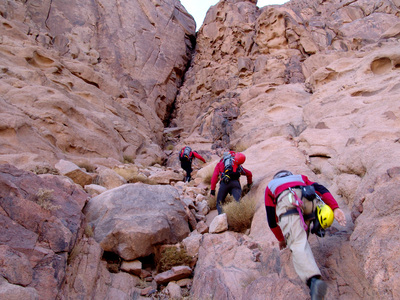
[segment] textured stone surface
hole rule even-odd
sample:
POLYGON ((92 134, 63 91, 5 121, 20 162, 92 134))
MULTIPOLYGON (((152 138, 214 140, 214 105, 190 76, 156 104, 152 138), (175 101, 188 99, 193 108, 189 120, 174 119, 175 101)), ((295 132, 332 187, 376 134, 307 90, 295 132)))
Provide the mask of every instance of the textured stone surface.
MULTIPOLYGON (((84 217, 81 211, 87 200, 87 194, 75 185, 51 175, 47 175, 42 178, 32 173, 23 171, 9 165, 0 165, 0 244, 1 254, 0 271, 2 275, 11 284, 32 288, 36 290, 31 299, 35 299, 36 291, 41 299, 54 299, 65 276, 68 252, 74 247, 76 240, 79 236, 84 217), (49 192, 44 194, 39 192, 45 190, 49 192)), ((26 293, 30 294, 29 289, 20 289, 7 285, 2 285, 3 288, 12 289, 21 294, 26 293)))
MULTIPOLYGON (((400 150, 398 136, 400 126, 398 110, 399 40, 399 3, 394 1, 329 1, 293 0, 281 6, 269 6, 258 9, 249 2, 221 1, 208 11, 205 22, 198 32, 196 54, 177 99, 177 111, 173 124, 186 130, 180 133, 181 140, 176 149, 187 143, 203 150, 215 149, 215 153, 220 155, 227 148, 244 150, 247 157, 244 166, 253 172, 254 185, 250 194, 258 199, 259 207, 253 220, 251 235, 261 246, 262 255, 269 255, 277 246, 274 236, 269 233, 263 206, 263 193, 268 182, 277 170, 286 169, 305 174, 328 187, 344 210, 349 224, 344 229, 335 223, 329 237, 321 241, 314 238, 310 240, 324 277, 332 287, 328 289, 327 299, 347 298, 356 299, 382 297, 393 300, 399 293, 393 286, 398 267, 397 256, 392 254, 391 246, 377 247, 398 236, 384 216, 376 215, 375 199, 382 199, 381 192, 397 191, 397 172, 400 150), (367 258, 372 252, 374 257, 369 264, 367 258), (385 251, 385 255, 377 255, 375 251, 385 251)), ((222 292, 214 288, 214 280, 207 281, 195 270, 194 291, 196 296, 198 280, 202 282, 198 292, 207 286, 213 296, 225 299, 237 294, 230 286, 222 292)), ((294 274, 288 257, 273 256, 273 260, 286 269, 271 278, 275 283, 270 286, 284 286, 288 273, 294 274)), ((226 283, 230 268, 219 268, 219 279, 226 283)), ((387 209, 387 217, 393 220, 398 218, 397 210, 387 209)), ((275 297, 285 299, 285 291, 276 291, 275 297)), ((307 293, 302 284, 291 280, 297 288, 307 293)), ((265 279, 261 279, 259 284, 254 280, 250 285, 261 286, 265 279)), ((387 196, 386 201, 395 207, 392 198, 387 196)), ((208 171, 204 169, 197 173, 203 177, 208 171)), ((197 266, 203 262, 200 255, 197 266)), ((255 292, 249 288, 246 293, 255 292)), ((216 268, 218 264, 209 263, 216 268)))
POLYGON ((103 193, 91 199, 85 208, 85 212, 88 222, 94 227, 94 238, 102 247, 106 251, 116 253, 125 260, 132 260, 154 254, 156 244, 157 245, 178 243, 189 234, 189 227, 185 211, 177 192, 173 187, 156 185, 152 186, 138 183, 136 184, 127 184, 103 193))
POLYGON ((154 279, 158 284, 163 284, 167 283, 171 281, 176 281, 181 279, 186 278, 192 275, 192 270, 190 267, 186 266, 175 266, 170 270, 157 274, 154 279))
POLYGON ((73 160, 76 164, 80 162, 113 166, 126 158, 138 160, 145 164, 164 160, 164 155, 159 145, 162 139, 163 123, 168 117, 194 46, 195 22, 178 0, 155 1, 134 0, 130 1, 68 1, 42 1, 38 4, 15 1, 2 1, 0 8, 1 25, 0 29, 1 67, 0 102, 1 106, 0 131, 1 141, 0 162, 9 162, 27 169, 45 162, 53 166, 60 159, 73 160))
MULTIPOLYGON (((308 298, 309 292, 292 268, 290 251, 278 251, 277 241, 268 228, 263 201, 265 186, 277 170, 285 168, 328 186, 344 211, 348 222, 346 228, 334 223, 323 240, 310 235, 310 243, 328 288, 326 299, 399 299, 398 219, 399 167, 400 146, 399 138, 400 6, 399 0, 293 0, 281 6, 255 7, 255 1, 225 0, 211 7, 198 33, 194 59, 187 67, 194 44, 194 22, 178 1, 70 1, 0 1, 0 161, 28 169, 45 169, 49 171, 62 159, 99 173, 94 183, 112 188, 128 182, 158 180, 163 188, 146 187, 144 200, 130 212, 117 205, 128 206, 127 193, 115 194, 106 206, 107 218, 124 228, 107 224, 102 227, 122 238, 99 245, 90 235, 103 242, 102 230, 84 222, 81 211, 89 197, 68 178, 49 174, 37 176, 9 166, 1 166, 0 183, 0 299, 130 299, 155 292, 156 286, 138 287, 144 282, 132 274, 108 270, 102 247, 128 258, 125 236, 129 236, 130 246, 139 240, 154 249, 143 251, 147 256, 163 243, 177 243, 193 229, 195 237, 184 242, 196 264, 190 286, 190 297, 224 299, 287 299, 294 296, 308 298), (228 148, 244 151, 247 158, 244 166, 253 172, 253 187, 248 195, 258 201, 249 236, 226 231, 215 235, 206 232, 217 212, 196 211, 207 192, 211 173, 222 152, 228 148), (190 145, 208 161, 204 166, 194 160, 193 181, 185 184, 176 153, 183 145, 190 145), (154 218, 161 219, 165 229, 154 239, 161 244, 153 245, 150 238, 158 225, 154 218), (38 190, 53 191, 49 202, 38 203, 38 190), (179 205, 174 221, 157 213, 179 205), (137 226, 131 222, 136 211, 149 218, 137 226), (152 203, 171 193, 170 205, 152 203), (181 203, 186 197, 193 201, 192 211, 181 203), (170 228, 181 220, 185 230, 170 228), (140 238, 133 234, 136 230, 144 234, 140 238), (124 221, 117 218, 124 212, 124 221)), ((156 271, 143 268, 139 275, 151 282, 156 271)), ((98 197, 115 193, 109 190, 98 197)))

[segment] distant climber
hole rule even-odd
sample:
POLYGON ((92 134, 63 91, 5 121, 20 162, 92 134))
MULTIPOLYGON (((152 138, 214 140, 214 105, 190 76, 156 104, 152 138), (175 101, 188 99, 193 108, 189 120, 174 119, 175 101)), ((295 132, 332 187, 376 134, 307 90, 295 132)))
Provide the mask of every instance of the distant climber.
POLYGON ((193 170, 192 168, 192 164, 193 158, 196 158, 200 160, 205 163, 206 162, 204 158, 197 153, 196 151, 192 151, 192 150, 189 146, 185 146, 180 150, 179 155, 179 161, 180 159, 182 169, 186 171, 186 175, 184 179, 184 182, 190 182, 191 178, 191 174, 193 170))
POLYGON ((344 213, 339 207, 336 201, 327 188, 315 182, 310 181, 305 175, 295 175, 289 171, 285 170, 281 170, 274 175, 273 179, 269 182, 265 192, 265 204, 268 223, 271 230, 279 242, 280 251, 284 249, 288 246, 292 253, 292 259, 295 270, 300 278, 307 284, 310 289, 311 300, 322 299, 326 293, 327 289, 327 284, 322 280, 320 271, 316 263, 310 246, 308 242, 308 238, 310 222, 313 221, 313 227, 311 232, 324 237, 324 229, 330 226, 335 218, 341 226, 346 226, 346 219, 344 213))
POLYGON ((215 190, 217 183, 220 177, 220 186, 218 192, 216 204, 217 206, 218 214, 222 214, 222 206, 228 193, 232 195, 237 202, 239 202, 242 194, 242 190, 241 185, 239 179, 241 175, 246 175, 247 179, 247 184, 245 188, 248 190, 250 190, 252 183, 252 173, 248 170, 241 166, 245 162, 246 158, 244 154, 239 152, 229 151, 231 152, 225 152, 223 157, 220 161, 216 166, 213 173, 211 181, 211 195, 215 197, 215 190))

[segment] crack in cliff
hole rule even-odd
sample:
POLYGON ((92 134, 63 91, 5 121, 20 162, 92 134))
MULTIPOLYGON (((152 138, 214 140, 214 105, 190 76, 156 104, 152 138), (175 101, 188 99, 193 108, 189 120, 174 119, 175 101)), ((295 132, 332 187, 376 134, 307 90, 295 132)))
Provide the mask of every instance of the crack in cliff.
POLYGON ((146 6, 146 3, 142 0, 138 0, 139 5, 144 14, 151 25, 155 27, 156 23, 151 16, 150 8, 149 10, 146 6))
POLYGON ((176 112, 176 104, 177 98, 180 92, 180 90, 184 84, 186 74, 189 69, 191 65, 195 55, 196 37, 191 35, 185 34, 185 38, 189 40, 192 48, 187 50, 190 52, 188 56, 189 58, 185 66, 184 70, 178 69, 179 68, 175 68, 171 71, 171 75, 174 71, 177 75, 179 74, 181 78, 180 82, 177 85, 177 92, 173 101, 166 109, 166 116, 164 121, 163 119, 164 126, 165 128, 169 128, 172 124, 172 120, 174 119, 176 112))
POLYGON ((50 0, 49 8, 47 14, 46 18, 45 23, 46 28, 50 31, 50 29, 47 23, 48 20, 50 16, 52 6, 53 0, 50 0))
POLYGON ((94 86, 99 89, 100 89, 99 85, 95 82, 89 80, 81 76, 82 75, 78 72, 75 72, 71 71, 71 75, 72 74, 77 77, 84 81, 86 83, 94 86))

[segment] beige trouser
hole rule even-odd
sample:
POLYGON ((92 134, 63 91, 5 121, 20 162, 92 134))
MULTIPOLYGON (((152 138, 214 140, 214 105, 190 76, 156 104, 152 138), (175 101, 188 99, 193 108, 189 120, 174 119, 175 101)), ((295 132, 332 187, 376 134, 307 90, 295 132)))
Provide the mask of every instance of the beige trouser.
MULTIPOLYGON (((314 275, 321 275, 320 271, 316 263, 310 246, 307 239, 309 234, 302 228, 299 214, 292 214, 279 218, 283 213, 296 207, 290 202, 294 199, 293 195, 289 197, 290 191, 286 190, 279 195, 276 208, 276 212, 278 217, 280 220, 278 224, 282 230, 284 236, 287 244, 292 253, 292 259, 295 270, 301 279, 305 282, 314 275)), ((313 202, 303 198, 303 214, 308 214, 312 212, 315 206, 313 202)), ((295 191, 299 198, 301 197, 301 189, 292 189, 295 191)), ((309 221, 305 223, 308 225, 309 221)))

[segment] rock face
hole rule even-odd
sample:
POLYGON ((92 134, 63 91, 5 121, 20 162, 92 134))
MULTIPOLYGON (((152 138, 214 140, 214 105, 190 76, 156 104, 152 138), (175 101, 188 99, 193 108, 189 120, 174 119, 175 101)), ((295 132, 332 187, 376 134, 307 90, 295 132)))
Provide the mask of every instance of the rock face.
POLYGON ((344 228, 334 222, 323 239, 311 235, 309 240, 318 265, 329 287, 325 299, 400 299, 398 239, 400 176, 399 106, 400 42, 400 0, 293 0, 281 6, 256 7, 256 1, 224 0, 211 7, 196 37, 195 56, 185 74, 194 44, 194 21, 177 0, 155 1, 55 1, 0 1, 0 163, 0 182, 0 299, 131 299, 151 295, 168 282, 167 294, 198 299, 273 299, 307 298, 310 292, 294 271, 289 250, 279 251, 276 239, 268 228, 263 201, 265 188, 274 173, 282 168, 303 174, 329 188, 346 215, 348 223, 344 228), (215 212, 210 213, 205 199, 209 185, 205 183, 222 153, 228 148, 243 151, 247 157, 244 167, 252 171, 254 183, 248 196, 257 200, 257 208, 249 233, 245 234, 216 230, 211 225, 215 212), (157 277, 149 262, 163 244, 185 249, 191 258, 190 266, 180 266, 157 277), (183 177, 176 155, 183 144, 191 146, 207 159, 207 165, 194 165, 193 182, 179 182, 183 177), (37 175, 23 170, 40 167, 53 172, 56 163, 65 161, 71 168, 59 168, 60 175, 37 175), (113 254, 124 266, 109 266, 113 254), (81 212, 90 197, 81 186, 85 187, 93 197, 81 212), (185 277, 185 281, 170 282, 185 277))
POLYGON ((94 238, 101 246, 106 251, 115 253, 125 260, 130 261, 141 257, 145 257, 155 253, 157 245, 168 244, 173 244, 179 242, 190 233, 186 215, 184 208, 179 199, 179 194, 175 188, 168 186, 150 186, 140 183, 135 184, 129 184, 110 190, 91 199, 85 209, 87 220, 94 228, 94 238))
MULTIPOLYGON (((268 243, 275 238, 269 235, 263 205, 263 191, 274 173, 282 168, 305 174, 326 185, 346 211, 349 224, 345 229, 334 226, 335 233, 324 244, 331 245, 316 254, 326 279, 336 286, 328 293, 328 299, 378 297, 393 299, 399 295, 392 282, 396 276, 398 255, 392 255, 392 246, 379 247, 398 236, 390 221, 398 218, 396 211, 397 204, 389 194, 398 192, 398 158, 400 154, 398 100, 400 3, 396 1, 293 1, 281 6, 269 6, 259 9, 249 1, 221 1, 208 11, 205 22, 198 32, 195 57, 187 73, 176 104, 177 110, 173 124, 183 129, 181 144, 192 144, 201 149, 238 149, 246 153, 247 159, 244 166, 253 172, 257 192, 253 192, 259 203, 259 210, 253 220, 251 234, 262 247, 262 255, 267 255, 277 247, 268 243), (323 265, 335 263, 335 269, 346 284, 328 269, 324 270, 323 265), (347 276, 353 272, 361 275, 356 281, 347 276), (334 237, 342 233, 342 240, 334 237), (385 255, 378 255, 378 251, 384 251, 385 255), (378 201, 382 210, 376 208, 378 201), (341 256, 345 251, 349 257, 341 256)), ((193 294, 197 295, 197 280, 201 280, 201 289, 212 290, 214 281, 203 281, 196 271, 193 294)), ((227 276, 231 271, 228 266, 219 270, 221 285, 229 286, 227 276)), ((234 288, 228 288, 221 299, 228 299, 237 294, 234 288)), ((283 277, 275 281, 275 286, 284 286, 283 277)), ((312 246, 314 250, 320 249, 318 242, 314 238, 312 246)), ((221 264, 210 262, 210 270, 221 264)), ((276 257, 278 265, 283 265, 283 260, 276 257)), ((238 248, 232 243, 232 252, 238 248)), ((268 281, 261 276, 260 282, 268 281)), ((277 298, 285 299, 283 293, 277 298)))
MULTIPOLYGON (((215 147, 237 145, 240 141, 247 146, 258 142, 273 134, 290 134, 295 136, 305 129, 302 115, 303 107, 309 102, 316 83, 322 80, 340 82, 340 75, 325 69, 331 62, 348 57, 348 61, 342 61, 341 65, 348 76, 352 71, 362 76, 362 71, 357 71, 360 61, 349 66, 349 62, 357 58, 361 59, 359 49, 366 57, 374 44, 378 52, 389 47, 396 48, 397 43, 395 38, 398 31, 394 25, 398 22, 398 9, 395 4, 389 1, 375 9, 364 1, 357 1, 350 4, 325 1, 323 7, 316 1, 291 1, 283 6, 266 7, 259 9, 252 3, 244 1, 222 1, 208 10, 205 22, 198 34, 195 58, 186 76, 186 80, 177 99, 177 116, 175 122, 179 128, 189 128, 182 135, 200 136, 207 139, 215 147), (259 118, 263 118, 264 127, 259 126, 259 118), (376 45, 376 41, 386 43, 376 45), (361 27, 367 30, 354 30, 361 27), (302 84, 296 89, 296 83, 302 84), (257 124, 250 125, 252 121, 257 124)), ((392 52, 391 57, 374 62, 373 58, 365 63, 365 67, 373 63, 373 68, 397 71, 396 54, 392 52), (380 66, 386 62, 386 67, 380 66)), ((364 68, 366 72, 374 72, 364 68)))
POLYGON ((196 266, 192 292, 193 298, 198 298, 241 299, 245 298, 254 299, 264 299, 268 294, 267 298, 289 299, 291 295, 296 294, 296 298, 303 299, 307 298, 307 292, 305 288, 301 288, 298 284, 299 280, 293 272, 286 273, 281 271, 281 266, 276 263, 279 259, 278 248, 264 256, 262 260, 257 256, 259 245, 251 241, 248 237, 239 235, 231 232, 226 232, 219 235, 205 234, 199 252, 199 260, 196 266))
POLYGON ((163 161, 165 156, 160 147, 164 122, 168 117, 193 48, 195 28, 194 20, 177 0, 168 0, 156 4, 146 1, 136 0, 132 1, 98 1, 94 2, 68 1, 42 1, 38 4, 15 1, 1 1, 0 6, 1 27, 0 25, 1 67, 0 102, 1 106, 0 131, 1 141, 0 160, 28 169, 43 163, 53 166, 59 159, 72 160, 76 163, 90 163, 111 166, 128 158, 146 164, 163 161))
POLYGON ((88 198, 85 192, 67 180, 61 180, 52 175, 44 175, 40 177, 29 172, 25 172, 9 165, 0 165, 0 246, 0 274, 8 283, 1 279, 0 286, 0 295, 6 299, 9 291, 14 291, 23 298, 30 299, 55 299, 65 275, 68 254, 73 248, 81 232, 84 217, 82 210, 88 198))
POLYGON ((92 238, 83 238, 76 247, 77 251, 74 258, 70 263, 66 271, 66 278, 58 295, 57 299, 93 299, 97 298, 116 299, 132 299, 132 295, 139 293, 139 289, 135 288, 140 279, 124 272, 116 273, 110 273, 106 268, 107 263, 101 259, 103 254, 103 250, 97 242, 92 238))

